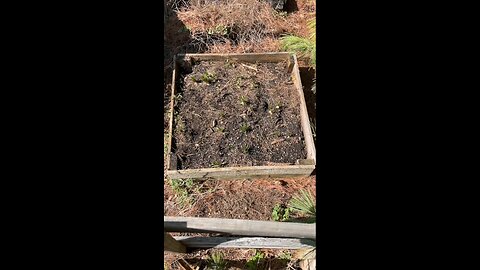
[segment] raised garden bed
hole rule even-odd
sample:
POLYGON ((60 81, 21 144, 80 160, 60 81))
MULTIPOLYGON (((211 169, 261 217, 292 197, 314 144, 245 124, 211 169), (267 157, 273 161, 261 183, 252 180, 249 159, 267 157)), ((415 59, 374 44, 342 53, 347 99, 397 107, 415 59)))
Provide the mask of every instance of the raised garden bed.
POLYGON ((258 54, 180 54, 175 57, 171 98, 167 174, 171 179, 184 178, 238 178, 300 176, 310 175, 315 167, 315 149, 300 78, 296 56, 288 53, 260 53, 258 54))

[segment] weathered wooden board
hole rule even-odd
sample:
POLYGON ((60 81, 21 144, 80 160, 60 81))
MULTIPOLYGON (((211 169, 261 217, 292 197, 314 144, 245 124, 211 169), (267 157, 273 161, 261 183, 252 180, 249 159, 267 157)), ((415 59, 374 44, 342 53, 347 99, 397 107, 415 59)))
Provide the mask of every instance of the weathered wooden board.
POLYGON ((316 154, 315 147, 313 139, 313 135, 311 129, 306 103, 304 96, 302 83, 301 82, 301 77, 299 71, 298 62, 296 57, 294 54, 294 66, 292 74, 294 80, 294 84, 295 84, 298 91, 301 105, 300 104, 301 124, 304 135, 307 153, 307 159, 311 159, 316 160, 316 154))
POLYGON ((211 168, 176 170, 171 170, 167 171, 167 175, 172 179, 187 178, 205 178, 228 179, 236 178, 241 179, 255 177, 276 177, 299 176, 309 176, 315 168, 315 165, 286 165, 282 166, 261 166, 239 167, 211 168))
POLYGON ((265 177, 294 177, 307 176, 311 174, 315 168, 316 160, 314 143, 300 76, 297 59, 295 55, 287 52, 276 52, 272 53, 257 53, 235 54, 179 54, 174 57, 174 69, 172 77, 172 81, 169 130, 169 139, 167 165, 167 174, 171 179, 188 178, 205 178, 228 179, 239 179, 265 177), (237 167, 189 169, 178 170, 176 157, 172 152, 172 146, 174 118, 174 111, 176 88, 176 80, 178 76, 179 68, 179 63, 183 61, 224 61, 227 59, 236 60, 243 62, 274 62, 287 61, 288 65, 288 72, 291 72, 294 83, 299 95, 301 126, 304 135, 307 154, 306 161, 302 161, 295 165, 267 166, 251 166, 237 167))
POLYGON ((164 227, 165 231, 174 232, 197 232, 222 233, 240 236, 257 236, 280 237, 302 238, 315 239, 316 237, 315 224, 311 224, 287 222, 263 221, 234 219, 212 218, 188 217, 180 217, 164 216, 164 227))
POLYGON ((315 241, 308 239, 282 238, 273 238, 251 237, 202 237, 180 236, 174 238, 189 248, 257 248, 280 249, 301 249, 312 248, 316 246, 315 241))
POLYGON ((177 59, 180 61, 191 58, 194 61, 224 61, 228 59, 236 61, 249 62, 253 63, 258 62, 279 62, 287 60, 288 61, 291 56, 291 54, 287 52, 276 52, 272 53, 250 53, 234 54, 236 53, 228 54, 177 54, 177 59))
POLYGON ((164 233, 164 251, 169 251, 179 253, 186 253, 186 249, 185 245, 179 242, 175 239, 169 234, 165 232, 164 233))

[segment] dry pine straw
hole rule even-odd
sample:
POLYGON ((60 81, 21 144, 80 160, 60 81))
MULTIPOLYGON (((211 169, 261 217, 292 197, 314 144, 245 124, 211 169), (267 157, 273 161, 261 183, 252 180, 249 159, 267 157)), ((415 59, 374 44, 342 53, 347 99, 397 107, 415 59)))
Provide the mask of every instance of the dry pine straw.
POLYGON ((173 150, 177 157, 179 169, 245 166, 256 166, 282 164, 294 164, 296 160, 307 158, 300 121, 300 106, 298 94, 285 62, 275 63, 240 63, 225 61, 203 61, 190 66, 183 66, 175 100, 173 150))

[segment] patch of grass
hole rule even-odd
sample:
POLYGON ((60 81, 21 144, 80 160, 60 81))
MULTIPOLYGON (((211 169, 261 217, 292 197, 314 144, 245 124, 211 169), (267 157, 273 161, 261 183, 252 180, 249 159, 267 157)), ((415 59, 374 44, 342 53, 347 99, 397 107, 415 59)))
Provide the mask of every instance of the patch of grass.
POLYGON ((311 218, 310 220, 314 221, 316 217, 316 204, 315 200, 313 196, 309 191, 303 189, 298 192, 300 193, 295 194, 289 202, 288 206, 294 211, 301 213, 311 218))
POLYGON ((170 182, 171 186, 173 190, 177 195, 179 199, 179 203, 185 206, 185 205, 189 205, 192 203, 191 192, 192 189, 194 185, 194 183, 193 179, 171 179, 170 182))
POLYGON ((258 268, 261 262, 264 260, 265 256, 262 252, 258 251, 256 251, 256 254, 250 258, 247 262, 245 266, 248 270, 258 270, 258 268))
POLYGON ((225 270, 227 266, 227 262, 225 261, 222 253, 220 252, 213 252, 207 259, 207 269, 210 270, 225 270))
POLYGON ((287 221, 290 217, 290 208, 284 206, 279 204, 275 205, 272 211, 272 219, 275 221, 287 221))
POLYGON ((281 46, 283 50, 288 51, 292 51, 297 53, 299 57, 304 57, 309 58, 312 65, 315 66, 316 64, 316 23, 315 18, 306 23, 310 31, 310 35, 308 38, 304 38, 291 35, 280 38, 281 46))

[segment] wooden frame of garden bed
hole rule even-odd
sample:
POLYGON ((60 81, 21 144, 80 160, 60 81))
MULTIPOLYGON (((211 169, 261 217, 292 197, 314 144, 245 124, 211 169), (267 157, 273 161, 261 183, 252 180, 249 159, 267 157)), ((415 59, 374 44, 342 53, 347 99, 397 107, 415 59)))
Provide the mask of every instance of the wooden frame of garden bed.
POLYGON ((269 177, 288 177, 309 176, 315 168, 316 160, 316 152, 305 100, 301 81, 297 59, 294 54, 286 52, 275 52, 273 53, 256 53, 234 54, 177 54, 174 58, 174 68, 172 78, 172 85, 170 105, 170 115, 168 145, 167 174, 171 179, 194 178, 241 179, 246 178, 269 177), (176 89, 176 82, 179 72, 179 65, 180 61, 208 61, 225 61, 227 59, 250 63, 263 62, 278 62, 287 61, 288 65, 288 72, 291 72, 293 81, 298 93, 300 104, 300 111, 301 127, 303 132, 307 155, 307 159, 298 159, 295 165, 265 166, 253 166, 212 168, 190 169, 178 170, 176 157, 172 153, 172 143, 174 119, 174 112, 176 89))

